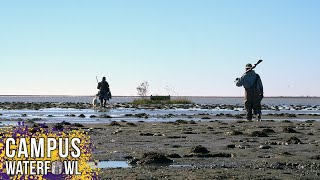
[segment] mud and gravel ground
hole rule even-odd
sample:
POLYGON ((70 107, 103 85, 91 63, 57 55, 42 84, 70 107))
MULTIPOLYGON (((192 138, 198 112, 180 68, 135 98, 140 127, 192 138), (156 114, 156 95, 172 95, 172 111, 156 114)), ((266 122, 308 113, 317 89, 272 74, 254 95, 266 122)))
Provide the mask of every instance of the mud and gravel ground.
MULTIPOLYGON (((149 114, 143 113, 137 114, 134 109, 131 114, 114 117, 100 117, 110 119, 111 124, 106 122, 97 124, 83 123, 84 127, 79 127, 89 132, 94 147, 93 158, 100 161, 139 161, 131 164, 129 168, 121 168, 101 169, 99 175, 100 179, 144 179, 148 180, 159 179, 320 179, 320 127, 319 114, 299 113, 292 114, 284 113, 272 107, 264 107, 275 113, 268 114, 263 116, 263 121, 244 121, 244 114, 204 114, 198 113, 189 115, 168 113, 152 117, 162 119, 162 122, 148 121, 149 114), (162 154, 174 162, 163 164, 142 159, 147 153, 162 154), (195 147, 201 146, 206 149, 202 152, 194 152, 195 147), (152 162, 146 164, 140 162, 152 162)), ((78 103, 69 104, 65 103, 1 103, 0 107, 3 111, 0 116, 5 118, 8 112, 3 110, 18 109, 66 108, 85 109, 90 108, 90 104, 78 103)), ((179 108, 186 109, 192 108, 207 109, 215 109, 218 105, 181 105, 150 107, 136 107, 129 104, 118 104, 113 108, 128 108, 141 110, 145 109, 160 109, 165 111, 169 109, 179 108)), ((81 118, 79 114, 75 114, 74 117, 63 117, 72 120, 81 118)), ((240 107, 234 106, 222 107, 231 110, 240 107)), ((307 107, 295 106, 297 112, 307 107)), ((22 114, 20 118, 28 118, 30 114, 22 114)), ((38 122, 31 119, 30 124, 38 122)), ((105 112, 99 110, 100 115, 105 112)), ((319 109, 318 105, 312 108, 319 109)), ((91 117, 86 117, 89 122, 91 117)))
POLYGON ((132 123, 123 122, 99 125, 84 125, 88 128, 94 129, 89 133, 93 142, 96 147, 94 154, 94 158, 100 160, 126 160, 128 157, 141 158, 144 153, 149 152, 156 152, 164 154, 174 161, 173 164, 178 166, 162 165, 134 165, 129 168, 111 169, 102 169, 100 173, 101 179, 320 179, 320 122, 309 122, 287 121, 283 122, 265 121, 258 122, 236 121, 228 122, 224 121, 198 122, 183 121, 172 123, 148 123, 144 122, 132 123), (199 144, 211 152, 205 154, 195 154, 191 153, 191 149, 199 144), (222 154, 222 157, 216 157, 215 154, 222 154), (182 158, 170 158, 171 157, 180 157, 182 158))

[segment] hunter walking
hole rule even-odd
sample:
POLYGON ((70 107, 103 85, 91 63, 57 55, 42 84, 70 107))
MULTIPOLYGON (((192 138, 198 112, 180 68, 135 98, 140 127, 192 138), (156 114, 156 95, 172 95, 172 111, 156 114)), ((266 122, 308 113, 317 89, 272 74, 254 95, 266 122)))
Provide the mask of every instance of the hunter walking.
POLYGON ((253 67, 252 64, 247 64, 245 68, 246 68, 246 72, 245 73, 241 78, 237 78, 236 81, 236 86, 241 87, 242 85, 245 89, 245 105, 247 120, 251 121, 253 117, 253 113, 258 116, 257 117, 258 121, 262 120, 261 119, 261 101, 263 98, 263 87, 261 79, 259 75, 255 73, 256 72, 252 69, 256 67, 256 63, 253 67))
POLYGON ((101 82, 98 83, 97 89, 99 89, 99 93, 98 93, 101 104, 101 107, 106 107, 106 104, 109 99, 111 99, 111 93, 108 82, 107 82, 105 77, 103 77, 101 82))

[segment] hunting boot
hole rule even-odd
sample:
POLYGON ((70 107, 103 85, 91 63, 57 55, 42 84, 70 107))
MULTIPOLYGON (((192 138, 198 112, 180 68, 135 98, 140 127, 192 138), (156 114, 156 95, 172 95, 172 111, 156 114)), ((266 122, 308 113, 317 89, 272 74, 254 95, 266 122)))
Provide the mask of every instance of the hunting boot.
POLYGON ((261 121, 261 114, 258 114, 257 117, 257 121, 261 121))

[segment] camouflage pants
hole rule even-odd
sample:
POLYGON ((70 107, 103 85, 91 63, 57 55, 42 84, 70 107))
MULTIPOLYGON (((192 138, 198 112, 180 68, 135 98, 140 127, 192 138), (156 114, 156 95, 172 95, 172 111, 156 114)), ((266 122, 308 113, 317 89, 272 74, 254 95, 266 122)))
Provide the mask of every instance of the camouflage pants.
POLYGON ((256 115, 261 115, 261 104, 262 96, 257 93, 253 91, 246 90, 245 97, 245 105, 247 120, 252 120, 253 112, 256 115))

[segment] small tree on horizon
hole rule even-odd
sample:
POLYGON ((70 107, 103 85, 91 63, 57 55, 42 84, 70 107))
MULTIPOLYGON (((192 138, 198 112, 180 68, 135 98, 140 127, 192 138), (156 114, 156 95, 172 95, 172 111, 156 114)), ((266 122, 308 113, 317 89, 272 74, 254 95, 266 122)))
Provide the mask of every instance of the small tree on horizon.
POLYGON ((146 97, 148 92, 149 83, 146 81, 144 82, 143 82, 136 88, 137 90, 137 94, 142 97, 146 97))

